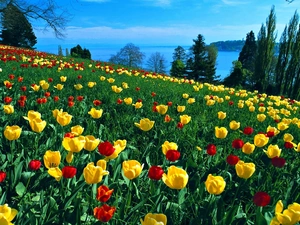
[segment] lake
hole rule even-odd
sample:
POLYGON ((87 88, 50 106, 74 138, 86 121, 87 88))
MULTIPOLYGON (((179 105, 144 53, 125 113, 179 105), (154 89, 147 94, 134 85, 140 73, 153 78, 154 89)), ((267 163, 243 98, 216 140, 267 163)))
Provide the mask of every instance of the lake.
MULTIPOLYGON (((90 44, 81 45, 82 48, 86 48, 90 50, 93 60, 107 61, 110 57, 118 52, 125 45, 112 45, 90 44)), ((152 53, 158 52, 162 54, 165 58, 167 62, 167 73, 169 74, 171 67, 171 62, 173 61, 173 57, 174 49, 178 46, 147 46, 137 45, 140 49, 140 51, 144 53, 146 57, 145 56, 144 62, 142 67, 146 68, 145 64, 152 53)), ((216 74, 222 76, 219 78, 223 79, 230 74, 231 67, 233 61, 238 59, 239 52, 228 52, 220 51, 218 53, 216 70, 216 74)), ((36 45, 37 50, 42 51, 49 53, 58 54, 58 45, 52 45, 54 44, 46 45, 40 45, 36 45)), ((67 47, 69 50, 76 46, 67 44, 69 45, 61 45, 64 54, 67 47)), ((188 53, 189 46, 182 46, 188 53)))

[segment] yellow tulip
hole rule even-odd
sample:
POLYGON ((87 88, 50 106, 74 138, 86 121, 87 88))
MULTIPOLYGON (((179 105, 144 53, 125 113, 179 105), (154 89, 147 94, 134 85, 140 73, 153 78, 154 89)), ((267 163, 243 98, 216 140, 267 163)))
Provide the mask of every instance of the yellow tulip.
POLYGON ((61 110, 56 109, 52 111, 52 114, 55 119, 57 118, 58 113, 62 112, 62 108, 61 110))
POLYGON ((269 138, 264 135, 266 134, 258 134, 254 136, 254 145, 257 147, 262 147, 266 145, 268 143, 269 139, 269 138))
POLYGON ((5 113, 6 114, 10 114, 14 113, 14 106, 10 105, 5 105, 4 104, 3 109, 5 113))
POLYGON ((104 169, 107 169, 102 167, 101 167, 99 163, 96 167, 92 161, 91 163, 87 164, 88 165, 84 168, 83 173, 84 178, 87 184, 96 184, 102 181, 104 175, 108 175, 110 173, 104 169))
POLYGON ((284 206, 281 200, 279 200, 276 205, 275 208, 275 218, 274 216, 270 224, 271 225, 281 225, 279 224, 286 225, 293 225, 298 223, 299 221, 300 223, 300 204, 295 202, 289 205, 288 204, 288 208, 284 210, 284 206))
POLYGON ((155 107, 157 108, 156 109, 158 113, 162 115, 166 114, 166 113, 168 110, 168 105, 159 105, 155 107))
POLYGON ((100 143, 100 139, 97 138, 97 140, 94 136, 90 135, 86 135, 88 136, 85 136, 85 143, 83 148, 86 150, 91 151, 95 150, 99 144, 100 143))
POLYGON ((176 150, 178 149, 178 145, 174 142, 165 141, 163 145, 160 147, 162 147, 162 151, 165 156, 167 152, 169 150, 176 150))
POLYGON ((96 84, 96 82, 88 82, 88 86, 89 88, 93 88, 96 84))
POLYGON ((29 123, 31 128, 34 132, 41 133, 44 129, 46 126, 47 122, 39 118, 35 118, 37 119, 30 120, 29 123))
POLYGON ((127 142, 126 140, 118 140, 114 142, 114 146, 115 150, 113 153, 113 154, 110 155, 105 158, 106 160, 113 159, 117 158, 120 153, 126 148, 127 142))
POLYGON ((10 222, 14 219, 18 212, 17 210, 12 208, 7 205, 9 204, 3 204, 5 205, 0 205, 0 224, 7 225, 14 225, 10 222))
POLYGON ((102 81, 103 81, 107 78, 103 76, 102 76, 98 78, 102 81))
POLYGON ((138 177, 141 173, 144 165, 141 165, 138 161, 134 160, 126 160, 128 161, 123 161, 122 165, 122 169, 125 177, 131 180, 138 177))
POLYGON ((144 225, 167 225, 167 219, 166 215, 162 214, 155 214, 149 213, 145 216, 144 220, 140 219, 141 224, 144 225))
POLYGON ((270 125, 268 126, 266 131, 269 132, 274 132, 274 134, 275 136, 279 134, 281 132, 275 127, 271 127, 270 125))
POLYGON ((35 86, 31 86, 31 87, 35 92, 39 91, 40 87, 39 85, 33 85, 35 86))
POLYGON ((249 105, 249 110, 250 112, 254 112, 255 111, 255 107, 251 105, 250 107, 249 105))
POLYGON ((36 118, 40 119, 41 118, 41 114, 38 112, 33 110, 29 110, 27 113, 27 117, 23 116, 24 119, 29 121, 31 120, 38 119, 36 118))
POLYGON ((55 86, 53 87, 56 88, 58 90, 62 90, 64 86, 65 85, 59 84, 58 84, 55 86))
POLYGON ((84 128, 79 125, 78 125, 71 127, 71 133, 75 135, 76 136, 78 136, 82 134, 84 130, 84 128))
POLYGON ((182 97, 185 99, 189 98, 189 95, 186 93, 185 93, 181 95, 183 96, 182 97))
POLYGON ((18 125, 14 125, 12 126, 6 126, 4 132, 4 134, 5 138, 11 141, 13 140, 17 140, 20 137, 22 130, 18 125))
POLYGON ((300 152, 300 141, 297 146, 296 143, 294 149, 296 152, 300 152))
POLYGON ((251 177, 255 171, 255 164, 253 163, 245 163, 245 162, 241 160, 240 159, 236 165, 235 164, 235 169, 237 174, 240 178, 247 179, 251 177))
POLYGON ((119 93, 122 92, 123 89, 120 87, 116 87, 118 86, 114 85, 111 87, 112 89, 115 93, 119 93))
POLYGON ((222 139, 226 138, 227 134, 228 134, 228 130, 224 127, 215 127, 215 136, 218 138, 222 139))
POLYGON ((132 103, 132 98, 128 97, 129 98, 125 98, 124 101, 126 105, 131 105, 132 103))
POLYGON ((80 152, 83 148, 85 144, 86 141, 84 136, 79 136, 77 137, 71 138, 67 137, 63 138, 62 144, 64 148, 68 151, 75 152, 80 152))
POLYGON ((278 130, 282 131, 287 129, 288 128, 290 127, 286 124, 287 123, 281 122, 277 124, 277 126, 278 130))
POLYGON ((63 175, 62 171, 57 167, 53 167, 55 168, 49 168, 48 170, 48 174, 56 179, 56 181, 60 181, 63 175))
POLYGON ((135 125, 136 126, 142 130, 144 131, 148 131, 152 129, 154 125, 155 121, 151 121, 147 118, 143 118, 145 119, 141 119, 140 122, 141 123, 136 123, 136 122, 134 123, 135 125))
POLYGON ((59 151, 54 151, 48 150, 44 155, 43 160, 44 158, 44 164, 47 169, 57 167, 59 166, 61 159, 61 155, 59 151))
POLYGON ((188 104, 192 104, 195 103, 195 98, 190 98, 187 100, 188 104))
POLYGON ((62 82, 66 82, 67 78, 66 76, 60 76, 60 81, 62 82))
POLYGON ((230 129, 235 130, 239 129, 240 127, 240 122, 238 122, 234 120, 230 122, 229 125, 230 129))
POLYGON ((266 119, 266 115, 264 114, 258 114, 257 116, 257 120, 260 122, 262 122, 266 119))
POLYGON ((226 183, 223 177, 221 176, 214 176, 210 174, 209 174, 205 182, 206 190, 211 194, 217 195, 221 194, 224 190, 226 185, 226 183))
POLYGON ((226 112, 219 111, 218 114, 218 119, 222 120, 226 118, 226 112))
POLYGON ((75 84, 74 87, 76 90, 79 90, 83 88, 82 84, 75 84))
POLYGON ((128 89, 129 87, 127 83, 126 82, 122 82, 122 86, 124 89, 128 89))
POLYGON ((110 78, 106 80, 110 83, 114 83, 116 81, 114 80, 116 79, 110 78))
POLYGON ((184 106, 179 106, 178 104, 177 109, 177 111, 180 112, 184 112, 186 107, 184 106))
POLYGON ((168 169, 168 173, 166 174, 164 173, 162 177, 162 180, 169 188, 174 189, 182 189, 187 185, 189 176, 188 175, 186 171, 180 168, 176 167, 172 165, 168 169))
POLYGON ((69 124, 70 124, 72 117, 72 115, 71 115, 66 112, 59 111, 57 115, 56 120, 61 126, 65 126, 69 124))
POLYGON ((279 149, 278 145, 272 145, 272 144, 268 146, 267 150, 262 150, 267 154, 268 158, 273 158, 277 156, 278 158, 280 155, 282 150, 280 149, 279 149))
POLYGON ((92 118, 97 119, 101 118, 103 113, 103 109, 98 110, 95 108, 91 108, 91 110, 87 113, 90 114, 92 118))
POLYGON ((207 100, 206 104, 207 106, 211 106, 215 104, 215 100, 211 99, 207 100))
POLYGON ((142 102, 137 102, 134 104, 132 104, 135 108, 136 109, 142 108, 143 105, 142 102))
POLYGON ((72 161, 74 157, 74 153, 70 151, 69 151, 66 157, 67 164, 68 162, 70 164, 72 161))
POLYGON ((260 112, 265 112, 266 108, 264 107, 259 107, 258 110, 260 112))
POLYGON ((180 122, 185 125, 189 123, 191 120, 191 116, 185 115, 181 115, 180 118, 180 122))
POLYGON ((39 83, 39 85, 42 85, 46 83, 46 81, 44 80, 40 80, 39 83))
POLYGON ((255 145, 248 142, 246 143, 242 146, 242 152, 246 154, 252 154, 255 149, 255 145))
POLYGON ((49 89, 49 85, 50 87, 49 83, 46 82, 41 85, 41 86, 43 90, 45 90, 49 89))

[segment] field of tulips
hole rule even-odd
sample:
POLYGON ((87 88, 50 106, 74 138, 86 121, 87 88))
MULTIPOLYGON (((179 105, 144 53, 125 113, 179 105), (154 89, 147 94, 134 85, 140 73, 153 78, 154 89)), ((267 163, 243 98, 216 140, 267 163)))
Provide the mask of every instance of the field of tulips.
POLYGON ((174 78, 137 69, 125 68, 103 62, 60 57, 39 52, 0 45, 0 88, 1 99, 0 136, 0 224, 33 225, 115 224, 170 225, 228 225, 232 224, 249 225, 285 225, 300 224, 300 102, 284 96, 269 96, 263 93, 252 92, 180 78, 174 78))

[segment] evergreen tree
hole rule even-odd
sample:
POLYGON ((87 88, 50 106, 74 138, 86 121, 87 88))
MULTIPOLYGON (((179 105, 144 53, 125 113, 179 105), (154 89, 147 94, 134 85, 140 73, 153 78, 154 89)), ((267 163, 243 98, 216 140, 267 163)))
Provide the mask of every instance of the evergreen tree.
POLYGON ((185 73, 185 64, 180 60, 176 60, 172 62, 172 66, 170 71, 170 75, 176 77, 180 77, 184 75, 185 73))
POLYGON ((89 50, 85 48, 83 50, 82 47, 79 45, 76 46, 72 48, 71 49, 71 56, 74 57, 78 58, 91 59, 91 54, 89 50))
MULTIPOLYGON (((246 36, 246 40, 244 45, 239 55, 238 60, 239 61, 240 61, 244 69, 247 69, 248 71, 253 73, 255 70, 255 60, 257 48, 254 32, 252 31, 250 31, 246 36)), ((247 79, 251 80, 248 78, 247 78, 247 79)))
POLYGON ((223 82, 225 86, 232 87, 242 86, 245 81, 246 72, 245 69, 244 70, 241 62, 237 60, 238 61, 233 61, 233 66, 230 75, 225 78, 223 82))
POLYGON ((274 69, 272 66, 274 59, 274 51, 276 35, 275 33, 276 25, 276 19, 275 10, 274 6, 273 6, 268 17, 266 21, 266 27, 263 23, 258 34, 257 41, 257 54, 255 62, 255 68, 254 77, 257 82, 255 88, 261 91, 266 91, 268 85, 273 85, 274 81, 273 73, 274 69))
POLYGON ((91 54, 89 50, 85 48, 84 48, 81 55, 81 58, 87 59, 91 59, 91 54))
POLYGON ((36 37, 34 33, 31 25, 27 19, 23 14, 17 7, 12 4, 8 4, 6 8, 3 11, 1 20, 2 24, 2 32, 0 35, 2 45, 3 44, 9 45, 17 47, 21 47, 28 48, 32 49, 37 42, 36 37))
POLYGON ((218 54, 218 51, 215 45, 208 45, 210 46, 206 46, 206 50, 207 54, 206 59, 207 57, 206 62, 207 66, 206 71, 206 82, 212 82, 220 76, 216 77, 216 62, 218 54))
POLYGON ((180 46, 176 47, 174 50, 173 57, 173 61, 179 60, 183 62, 187 61, 186 60, 186 53, 184 48, 180 46))

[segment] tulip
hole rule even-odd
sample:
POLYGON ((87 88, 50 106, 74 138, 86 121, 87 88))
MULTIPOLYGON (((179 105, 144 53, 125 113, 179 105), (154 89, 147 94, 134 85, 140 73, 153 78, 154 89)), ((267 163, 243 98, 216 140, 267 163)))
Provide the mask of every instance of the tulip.
POLYGON ((31 128, 34 132, 41 133, 44 129, 46 126, 47 122, 43 120, 39 119, 41 118, 35 118, 37 119, 30 120, 29 123, 31 128))
POLYGON ((136 126, 142 130, 144 131, 148 131, 152 129, 154 125, 155 122, 153 121, 151 121, 147 118, 143 118, 145 119, 141 119, 140 122, 141 123, 136 123, 136 122, 134 123, 135 125, 136 126))
POLYGON ((103 113, 103 109, 98 110, 95 108, 91 108, 91 110, 87 113, 89 114, 93 117, 91 118, 97 119, 101 118, 103 113))
POLYGON ((6 172, 2 171, 0 171, 0 183, 1 183, 5 180, 6 176, 6 172))
POLYGON ((266 115, 264 114, 258 114, 257 116, 257 120, 260 122, 262 122, 266 119, 266 115))
POLYGON ((44 155, 43 160, 44 158, 44 164, 47 169, 58 167, 60 163, 61 159, 61 155, 59 151, 54 151, 48 150, 44 155))
POLYGON ((103 81, 107 78, 103 76, 102 76, 98 78, 102 81, 103 81))
POLYGON ((181 95, 183 96, 182 97, 185 99, 189 98, 189 95, 186 93, 185 93, 181 95))
POLYGON ((138 161, 134 160, 127 160, 129 161, 124 161, 122 164, 122 169, 125 177, 131 180, 137 178, 141 173, 144 165, 141 165, 138 161))
POLYGON ((180 118, 180 122, 185 125, 189 123, 191 120, 191 116, 185 115, 181 115, 180 118))
POLYGON ((75 135, 76 136, 78 136, 82 134, 84 130, 84 128, 79 125, 78 125, 71 127, 71 133, 75 135))
POLYGON ((11 141, 13 140, 17 140, 20 136, 22 131, 22 128, 18 127, 20 126, 14 125, 12 126, 6 126, 4 132, 4 134, 5 138, 11 141))
POLYGON ((3 204, 5 205, 0 205, 0 224, 7 225, 14 225, 10 222, 14 219, 18 212, 17 210, 12 208, 7 205, 9 204, 3 204))
POLYGON ((177 144, 173 142, 165 141, 163 145, 160 147, 162 147, 162 151, 165 156, 167 153, 167 151, 172 150, 177 150, 178 148, 177 144))
POLYGON ((55 86, 53 87, 56 88, 58 90, 62 90, 64 86, 65 85, 59 84, 58 84, 55 86))
POLYGON ((66 82, 67 78, 66 76, 60 76, 60 81, 62 82, 66 82))
POLYGON ((255 164, 253 163, 243 163, 245 162, 241 160, 235 165, 235 169, 237 174, 240 178, 247 179, 251 177, 255 171, 255 164))
POLYGON ((275 127, 268 126, 267 128, 267 132, 273 132, 275 137, 277 135, 281 132, 275 127))
POLYGON ((234 141, 233 139, 232 146, 233 148, 238 149, 242 148, 244 144, 243 140, 239 139, 235 139, 234 141))
POLYGON ((269 204, 271 199, 271 197, 265 192, 258 192, 254 195, 253 200, 254 204, 257 206, 263 207, 269 204))
POLYGON ((98 149, 99 153, 105 156, 109 156, 113 154, 115 150, 114 146, 110 143, 110 142, 107 141, 103 142, 98 145, 98 149))
POLYGON ((111 196, 114 190, 115 189, 110 189, 106 186, 104 185, 102 185, 98 187, 97 192, 96 199, 101 202, 107 202, 111 196))
POLYGON ((219 127, 215 127, 215 136, 218 138, 222 139, 226 138, 227 134, 228 134, 228 130, 224 127, 220 127, 219 129, 219 127))
POLYGON ((242 152, 246 154, 252 154, 255 149, 255 145, 248 142, 244 144, 242 148, 242 152))
POLYGON ((254 145, 257 147, 262 147, 266 145, 268 143, 269 139, 269 138, 264 135, 266 134, 258 134, 254 136, 254 145))
POLYGON ((268 158, 270 158, 279 157, 281 153, 281 149, 279 149, 278 145, 272 145, 272 144, 268 146, 267 151, 266 150, 262 150, 267 154, 268 158))
POLYGON ((271 161, 272 165, 275 167, 281 168, 284 167, 284 166, 286 162, 287 161, 283 158, 276 156, 272 158, 271 161))
POLYGON ((113 159, 117 158, 120 153, 126 148, 127 141, 125 140, 118 140, 114 142, 114 146, 113 146, 115 150, 111 155, 105 157, 107 158, 104 159, 108 160, 109 159, 113 159))
POLYGON ((40 87, 39 85, 33 85, 35 86, 31 86, 31 87, 35 92, 39 91, 40 87))
POLYGON ((172 162, 174 162, 180 158, 180 152, 176 150, 168 150, 166 154, 166 159, 172 162))
POLYGON ((116 81, 114 80, 116 79, 110 78, 106 80, 110 83, 114 83, 116 81))
POLYGON ((277 124, 277 126, 278 130, 282 131, 287 129, 288 128, 290 127, 286 124, 287 123, 281 122, 277 124))
POLYGON ((216 154, 217 150, 215 145, 213 144, 208 144, 206 148, 207 152, 207 154, 212 156, 216 154))
POLYGON ((252 127, 248 126, 244 128, 243 133, 246 135, 251 135, 254 131, 254 129, 252 127))
POLYGON ((236 122, 234 119, 233 121, 231 121, 229 125, 230 129, 235 130, 239 129, 240 127, 240 122, 236 122))
POLYGON ((161 168, 163 167, 157 166, 151 166, 148 172, 148 177, 153 180, 159 180, 161 179, 164 172, 165 171, 161 168))
POLYGON ((88 86, 89 88, 93 88, 96 84, 96 82, 88 82, 88 86))
POLYGON ((156 109, 158 113, 162 115, 166 114, 166 113, 168 110, 168 106, 166 105, 160 105, 156 106, 156 109))
POLYGON ((64 168, 63 166, 62 172, 62 176, 65 178, 72 178, 76 175, 77 171, 76 167, 70 166, 65 166, 64 168))
POLYGON ((279 224, 286 225, 293 225, 300 221, 300 216, 299 218, 300 212, 300 204, 295 202, 289 205, 287 209, 284 210, 284 208, 283 204, 281 200, 279 200, 276 205, 275 208, 275 218, 274 216, 270 224, 273 225, 281 225, 279 224))
POLYGON ((230 155, 227 156, 226 161, 228 164, 233 166, 237 164, 239 160, 240 160, 238 156, 230 154, 230 155))
POLYGON ((167 219, 166 215, 162 214, 155 214, 149 213, 145 216, 144 220, 140 219, 140 221, 142 225, 167 225, 167 219))
POLYGON ((92 161, 91 163, 87 164, 88 165, 84 168, 83 173, 84 178, 87 184, 95 184, 101 182, 104 175, 108 175, 110 173, 104 169, 106 169, 106 164, 105 164, 105 168, 103 168, 104 166, 98 166, 98 162, 96 167, 92 161))
POLYGON ((75 84, 74 87, 76 90, 79 90, 83 88, 84 87, 80 84, 75 84))
POLYGON ((85 143, 83 148, 88 151, 92 151, 96 149, 100 142, 100 141, 97 137, 97 140, 94 136, 90 135, 86 135, 88 136, 85 136, 85 143))
POLYGON ((186 171, 180 168, 176 167, 172 165, 168 169, 168 173, 166 174, 164 173, 162 177, 162 180, 169 188, 174 189, 182 189, 187 185, 189 176, 188 175, 186 171))
POLYGON ((46 82, 41 85, 41 86, 43 90, 45 90, 49 89, 49 85, 50 87, 49 83, 46 82))
POLYGON ((28 165, 28 168, 31 170, 35 171, 39 169, 40 169, 41 165, 41 161, 39 160, 31 160, 28 165))
POLYGON ((71 115, 66 112, 59 111, 57 114, 57 115, 56 119, 58 123, 62 126, 66 126, 66 125, 70 124, 72 117, 72 115, 71 115))
POLYGON ((3 108, 5 114, 10 114, 14 113, 14 107, 11 105, 4 105, 3 108))
POLYGON ((185 110, 185 106, 177 106, 177 111, 180 112, 184 112, 185 110))
POLYGON ((192 104, 195 103, 195 98, 190 98, 187 100, 188 104, 192 104))
POLYGON ((128 89, 129 87, 128 83, 124 82, 122 82, 122 86, 124 89, 128 89))
POLYGON ((107 222, 111 219, 114 214, 116 210, 116 208, 115 207, 111 207, 105 204, 100 207, 98 207, 94 208, 94 214, 95 218, 102 222, 107 222))
POLYGON ((218 114, 218 119, 222 120, 226 118, 226 112, 219 111, 218 114))
POLYGON ((297 146, 296 144, 294 148, 294 149, 296 152, 300 152, 300 141, 297 146))
POLYGON ((128 97, 130 98, 125 98, 124 101, 126 105, 131 105, 132 103, 132 98, 128 97))
POLYGON ((136 108, 134 109, 138 109, 142 108, 143 104, 142 102, 136 102, 135 104, 131 104, 136 108))
POLYGON ((52 167, 54 168, 49 168, 48 170, 48 174, 56 179, 56 181, 60 181, 63 176, 63 174, 61 170, 57 167, 52 167))
POLYGON ((221 194, 224 190, 226 185, 226 183, 223 177, 221 176, 214 176, 210 174, 209 174, 205 182, 206 190, 211 194, 217 195, 221 194))
POLYGON ((41 118, 41 114, 38 112, 33 110, 29 110, 27 114, 27 117, 23 116, 24 119, 30 121, 35 119, 39 119, 41 118))
POLYGON ((285 142, 292 142, 294 138, 291 134, 287 133, 285 133, 283 139, 285 142))
POLYGON ((85 144, 85 137, 83 136, 77 136, 79 137, 69 138, 67 137, 63 138, 63 140, 62 144, 64 148, 68 151, 75 152, 80 152, 83 148, 85 144))

